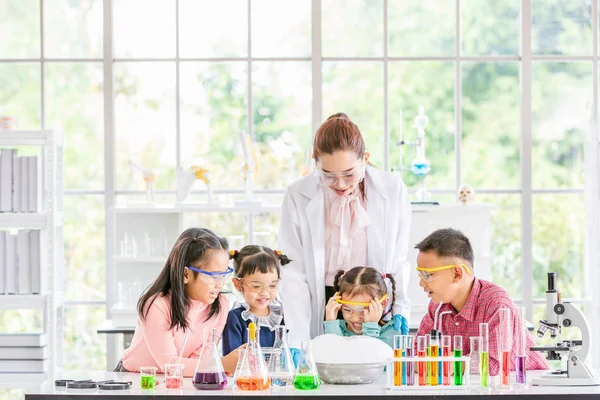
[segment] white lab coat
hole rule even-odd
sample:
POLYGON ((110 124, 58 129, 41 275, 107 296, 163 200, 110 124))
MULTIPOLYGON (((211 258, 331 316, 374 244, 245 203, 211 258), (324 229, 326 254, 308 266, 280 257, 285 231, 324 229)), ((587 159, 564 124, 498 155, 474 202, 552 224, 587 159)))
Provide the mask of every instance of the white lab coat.
MULTIPOLYGON (((293 261, 282 268, 282 276, 278 293, 283 303, 285 323, 289 331, 290 346, 299 347, 299 341, 311 339, 323 333, 323 325, 325 304, 324 192, 325 187, 318 185, 315 175, 309 174, 288 187, 283 201, 281 221, 278 238, 278 248, 293 261)), ((367 228, 368 242, 367 256, 369 265, 384 273, 393 275, 396 281, 396 295, 393 314, 400 314, 408 320, 410 313, 410 301, 406 296, 409 277, 409 266, 406 260, 411 214, 411 207, 406 187, 399 176, 368 166, 365 175, 366 197, 366 209, 373 221, 367 228)))

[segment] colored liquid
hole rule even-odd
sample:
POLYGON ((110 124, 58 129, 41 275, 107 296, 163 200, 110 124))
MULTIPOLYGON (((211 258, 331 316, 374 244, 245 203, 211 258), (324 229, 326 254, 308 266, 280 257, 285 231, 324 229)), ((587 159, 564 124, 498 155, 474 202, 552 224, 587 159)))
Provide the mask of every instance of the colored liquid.
POLYGON ((500 384, 504 386, 510 386, 510 352, 502 351, 500 354, 500 384))
POLYGON ((525 384, 526 382, 526 361, 525 356, 517 356, 516 359, 516 383, 521 384, 525 384))
POLYGON ((155 376, 141 376, 141 378, 140 385, 142 389, 155 389, 156 387, 156 380, 155 376))
MULTIPOLYGON (((403 377, 403 364, 405 363, 399 362, 394 362, 394 386, 400 386, 402 385, 403 377)), ((394 358, 401 358, 403 353, 402 350, 398 349, 394 350, 394 358)))
POLYGON ((223 373, 211 373, 197 372, 194 376, 193 381, 193 385, 196 389, 203 390, 220 390, 224 389, 227 383, 227 376, 223 373))
MULTIPOLYGON (((454 364, 454 385, 459 386, 463 385, 463 365, 462 361, 455 361, 454 364)), ((462 350, 454 350, 454 357, 458 357, 458 358, 462 357, 462 350)))
POLYGON ((239 389, 243 390, 252 391, 256 391, 265 390, 269 388, 271 384, 271 380, 258 377, 244 377, 236 379, 236 384, 239 389))
POLYGON ((321 384, 320 376, 316 375, 311 376, 311 375, 305 376, 307 375, 299 375, 294 378, 293 384, 296 389, 305 390, 310 390, 318 388, 321 384))
POLYGON ((488 387, 489 385, 489 356, 488 352, 482 352, 484 351, 480 352, 480 385, 483 387, 488 387))
MULTIPOLYGON (((438 362, 431 362, 431 376, 430 385, 435 386, 439 385, 438 384, 438 375, 440 371, 438 369, 438 362)), ((439 346, 435 345, 430 346, 430 351, 431 357, 438 357, 439 353, 439 346)))
MULTIPOLYGON (((431 384, 430 383, 431 377, 431 362, 427 362, 426 364, 427 368, 427 376, 426 374, 427 385, 431 384)), ((426 349, 426 353, 427 357, 430 357, 430 349, 428 346, 426 349)))
MULTIPOLYGON (((406 385, 412 386, 416 383, 414 381, 415 367, 415 363, 413 362, 407 362, 406 364, 405 362, 406 368, 406 385)), ((406 357, 414 357, 414 349, 412 348, 407 348, 405 352, 406 353, 406 357)))
MULTIPOLYGON (((421 386, 426 386, 427 384, 427 379, 428 375, 427 374, 428 371, 427 364, 430 364, 426 362, 418 362, 417 368, 418 370, 418 385, 421 386)), ((418 352, 417 356, 420 357, 426 357, 427 353, 423 351, 424 352, 418 352)))
POLYGON ((183 385, 183 378, 177 377, 169 377, 165 379, 166 387, 169 389, 174 389, 181 388, 183 385))
POLYGON ((277 377, 271 376, 271 385, 274 387, 287 387, 287 386, 292 384, 292 379, 286 376, 287 377, 277 377))
MULTIPOLYGON (((443 369, 443 385, 450 385, 450 372, 451 362, 447 361, 444 361, 442 371, 443 369)), ((444 346, 443 349, 443 354, 442 352, 443 357, 449 357, 450 355, 450 347, 448 346, 444 346)))

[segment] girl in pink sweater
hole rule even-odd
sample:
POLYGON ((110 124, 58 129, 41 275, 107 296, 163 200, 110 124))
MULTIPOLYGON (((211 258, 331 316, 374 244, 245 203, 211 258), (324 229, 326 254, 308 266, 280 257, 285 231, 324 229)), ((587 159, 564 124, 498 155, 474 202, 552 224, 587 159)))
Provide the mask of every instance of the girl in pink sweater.
MULTIPOLYGON (((131 345, 126 351, 117 369, 123 371, 138 372, 142 366, 153 366, 162 371, 166 363, 176 363, 182 353, 181 363, 185 365, 184 376, 193 376, 198 359, 204 344, 204 328, 217 328, 217 335, 221 336, 227 318, 229 306, 225 297, 221 295, 221 289, 233 271, 229 266, 228 241, 207 229, 194 229, 184 232, 173 247, 165 265, 157 279, 144 293, 138 301, 138 319, 131 345), (187 331, 188 335, 184 348, 182 348, 187 331)), ((221 359, 226 372, 234 372, 239 352, 235 351, 221 359)))

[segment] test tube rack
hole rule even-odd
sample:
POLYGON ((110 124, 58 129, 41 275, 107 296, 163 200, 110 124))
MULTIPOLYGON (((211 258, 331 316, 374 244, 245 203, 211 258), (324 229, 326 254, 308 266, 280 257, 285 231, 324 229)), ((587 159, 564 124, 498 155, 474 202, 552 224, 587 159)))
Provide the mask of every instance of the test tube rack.
MULTIPOLYGON (((444 391, 449 390, 466 390, 470 389, 471 380, 470 379, 470 357, 466 356, 458 357, 448 356, 450 357, 407 357, 393 358, 386 368, 386 389, 391 390, 429 390, 427 391, 436 390, 444 391), (420 384, 418 376, 418 365, 424 365, 426 369, 427 363, 443 363, 450 362, 450 375, 449 384, 445 384, 431 385, 429 377, 427 377, 425 385, 420 384), (406 384, 398 385, 394 385, 394 364, 399 363, 405 365, 412 362, 414 374, 413 385, 406 384), (461 385, 454 385, 454 362, 462 362, 462 367, 463 377, 461 385)), ((442 368, 438 373, 442 373, 442 368)))

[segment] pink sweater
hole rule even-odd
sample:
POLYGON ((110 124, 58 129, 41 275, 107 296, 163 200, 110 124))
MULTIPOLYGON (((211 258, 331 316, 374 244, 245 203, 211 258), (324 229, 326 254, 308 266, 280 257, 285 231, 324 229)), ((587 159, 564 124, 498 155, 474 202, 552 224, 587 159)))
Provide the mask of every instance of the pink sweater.
MULTIPOLYGON (((126 350, 122 359, 124 369, 133 372, 139 372, 141 366, 155 366, 162 372, 165 364, 177 363, 185 335, 184 330, 175 328, 170 329, 170 295, 158 297, 149 309, 145 321, 138 316, 135 332, 130 347, 126 350)), ((228 300, 221 294, 221 308, 220 313, 207 321, 205 321, 211 306, 199 301, 192 300, 188 311, 187 318, 189 325, 189 332, 181 360, 181 363, 185 365, 184 376, 188 377, 193 376, 200 353, 204 343, 204 328, 216 328, 216 334, 220 340, 226 322, 229 308, 228 300)))

